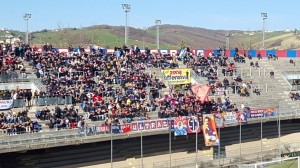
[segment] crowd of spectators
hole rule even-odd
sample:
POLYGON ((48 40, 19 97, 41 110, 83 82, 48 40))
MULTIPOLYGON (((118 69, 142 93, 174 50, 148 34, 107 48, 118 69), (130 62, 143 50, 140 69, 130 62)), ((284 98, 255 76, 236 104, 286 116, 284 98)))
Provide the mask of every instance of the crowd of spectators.
POLYGON ((157 99, 158 101, 159 110, 158 117, 160 118, 164 118, 182 116, 199 115, 206 114, 210 114, 213 112, 227 112, 236 111, 238 110, 236 104, 231 101, 229 97, 225 97, 225 95, 223 98, 219 97, 218 96, 216 100, 212 99, 208 101, 202 102, 198 101, 195 96, 192 92, 191 87, 191 85, 187 85, 184 90, 185 91, 178 91, 172 90, 171 93, 167 93, 163 96, 157 99))
POLYGON ((0 91, 0 98, 4 100, 15 99, 13 100, 18 99, 22 99, 31 100, 33 96, 32 95, 32 90, 30 89, 18 89, 18 88, 14 90, 4 90, 0 91))
POLYGON ((6 130, 7 134, 10 135, 38 132, 40 129, 40 127, 37 121, 32 121, 28 116, 28 111, 26 110, 20 111, 16 113, 11 110, 3 112, 0 113, 0 129, 5 130, 6 130))
POLYGON ((41 109, 37 109, 35 113, 35 115, 37 119, 45 121, 49 121, 46 125, 51 129, 57 129, 55 130, 64 129, 80 128, 84 127, 84 118, 78 114, 78 109, 75 109, 74 106, 61 108, 57 106, 53 109, 51 110, 46 107, 41 109))
POLYGON ((53 50, 48 50, 42 53, 37 53, 32 56, 33 62, 33 69, 38 78, 41 78, 43 82, 47 87, 47 91, 43 93, 37 93, 37 95, 46 94, 45 96, 72 96, 72 103, 79 103, 86 113, 86 117, 94 121, 103 120, 107 118, 124 118, 129 122, 134 118, 145 119, 149 118, 147 113, 150 108, 148 94, 145 88, 150 87, 161 89, 165 86, 155 73, 151 74, 145 72, 146 67, 177 67, 176 61, 172 62, 172 58, 161 54, 153 55, 147 51, 142 54, 137 46, 130 48, 123 46, 123 48, 116 48, 114 53, 103 53, 102 50, 92 50, 88 53, 82 50, 78 53, 72 51, 71 45, 68 53, 59 53, 53 50))
MULTIPOLYGON (((219 110, 228 111, 236 110, 235 104, 231 102, 225 91, 228 88, 232 88, 232 92, 244 96, 250 96, 252 90, 255 95, 260 95, 260 89, 253 86, 252 81, 246 81, 237 73, 236 64, 241 63, 246 63, 246 57, 251 61, 250 65, 259 68, 258 61, 253 64, 251 55, 240 55, 237 48, 233 60, 225 55, 225 51, 220 48, 217 54, 210 53, 207 57, 200 54, 198 55, 187 52, 181 57, 161 53, 153 54, 148 50, 142 53, 137 45, 129 47, 125 46, 120 48, 116 47, 114 53, 106 53, 100 49, 90 48, 90 52, 85 52, 84 48, 79 46, 78 52, 74 52, 73 46, 69 46, 67 53, 60 53, 52 48, 52 45, 48 43, 43 46, 43 52, 39 52, 36 47, 30 47, 23 44, 19 43, 15 45, 7 46, 1 45, 2 58, 0 63, 1 71, 7 73, 19 70, 21 74, 26 74, 22 61, 32 61, 32 65, 33 71, 46 87, 46 91, 30 93, 22 91, 10 93, 10 96, 17 99, 28 99, 34 97, 60 97, 71 96, 73 104, 79 103, 86 114, 86 118, 95 121, 112 119, 117 120, 122 119, 126 122, 130 122, 136 118, 140 120, 149 119, 148 111, 156 110, 156 104, 159 104, 159 117, 167 117, 181 115, 188 115, 196 113, 208 113, 219 110), (166 87, 162 80, 154 73, 150 73, 146 72, 148 68, 177 68, 179 57, 188 68, 192 68, 199 76, 207 78, 211 91, 210 95, 216 95, 221 90, 225 90, 222 94, 224 98, 218 98, 202 104, 196 100, 187 84, 185 92, 173 92, 168 96, 162 98, 157 91, 166 87), (223 81, 219 79, 220 71, 224 77, 223 81), (151 88, 150 95, 147 88, 151 88)), ((36 117, 42 120, 49 120, 49 128, 72 128, 84 125, 83 116, 78 116, 78 112, 74 109, 63 109, 57 108, 54 110, 44 109, 36 111, 36 117)), ((274 55, 268 55, 268 59, 279 59, 274 55)), ((260 53, 257 58, 261 59, 260 53)))
POLYGON ((33 46, 31 47, 20 42, 16 42, 18 43, 9 44, 5 43, 6 44, 0 44, 0 75, 1 77, 0 82, 6 82, 12 79, 18 78, 22 77, 23 78, 27 78, 26 71, 23 61, 28 61, 30 60, 30 56, 37 50, 37 48, 33 46))

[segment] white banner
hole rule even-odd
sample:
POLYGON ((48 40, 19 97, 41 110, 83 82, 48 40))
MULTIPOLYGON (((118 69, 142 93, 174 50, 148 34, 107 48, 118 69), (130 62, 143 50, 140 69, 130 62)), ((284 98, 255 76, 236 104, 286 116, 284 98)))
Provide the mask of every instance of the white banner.
POLYGON ((236 117, 238 117, 236 112, 225 112, 224 118, 225 120, 226 125, 234 124, 238 122, 238 118, 236 117))
POLYGON ((0 110, 2 110, 9 109, 13 107, 13 100, 11 99, 9 100, 0 100, 0 110))

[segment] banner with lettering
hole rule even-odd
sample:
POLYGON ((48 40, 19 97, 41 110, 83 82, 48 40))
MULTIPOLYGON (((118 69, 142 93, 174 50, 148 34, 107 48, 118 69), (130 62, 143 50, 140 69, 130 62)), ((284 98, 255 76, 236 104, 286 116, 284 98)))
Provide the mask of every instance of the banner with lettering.
POLYGON ((121 133, 126 133, 131 132, 131 124, 127 123, 126 124, 122 124, 121 127, 121 133))
POLYGON ((247 111, 249 118, 255 118, 266 117, 275 116, 276 114, 275 109, 273 108, 267 108, 263 109, 251 109, 247 111))
POLYGON ((224 112, 224 116, 225 124, 227 125, 236 124, 238 121, 238 117, 236 112, 224 112))
POLYGON ((170 128, 171 126, 171 130, 173 128, 172 123, 174 123, 167 119, 161 119, 157 120, 147 120, 134 122, 130 123, 131 127, 131 131, 135 132, 136 131, 146 130, 144 131, 152 130, 157 130, 164 129, 166 130, 170 128))
POLYGON ((187 133, 194 133, 199 132, 197 133, 201 132, 201 128, 199 120, 197 116, 190 116, 192 117, 188 117, 187 120, 187 133))
POLYGON ((121 125, 111 125, 111 133, 113 134, 117 134, 121 133, 120 126, 121 125))
POLYGON ((176 136, 180 136, 187 135, 187 125, 186 121, 187 121, 185 117, 180 117, 182 116, 174 118, 174 135, 176 136))
POLYGON ((214 146, 218 145, 219 141, 219 137, 218 136, 214 119, 214 115, 210 114, 206 114, 208 115, 203 115, 203 122, 202 129, 204 137, 205 145, 206 146, 214 146))
POLYGON ((11 99, 7 100, 0 100, 0 110, 4 110, 13 108, 13 100, 11 99))
POLYGON ((109 125, 105 124, 103 124, 98 127, 98 132, 103 133, 109 133, 110 132, 110 128, 109 125))
POLYGON ((170 84, 190 84, 191 82, 191 76, 190 69, 170 69, 166 70, 162 70, 163 77, 164 81, 168 82, 170 84))
POLYGON ((215 88, 214 91, 216 92, 213 94, 217 96, 224 95, 225 91, 225 88, 223 87, 219 88, 215 88))

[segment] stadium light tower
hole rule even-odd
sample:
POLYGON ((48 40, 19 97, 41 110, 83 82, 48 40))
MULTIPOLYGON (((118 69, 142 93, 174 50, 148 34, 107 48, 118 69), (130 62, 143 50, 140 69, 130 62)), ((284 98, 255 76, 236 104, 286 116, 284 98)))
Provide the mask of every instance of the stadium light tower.
POLYGON ((161 20, 155 20, 155 22, 157 30, 157 49, 160 49, 159 40, 159 25, 161 24, 161 20))
POLYGON ((268 17, 267 18, 267 13, 261 13, 261 16, 263 20, 263 49, 265 49, 265 21, 268 17))
POLYGON ((230 41, 231 31, 229 31, 225 34, 226 40, 226 49, 230 50, 230 41))
POLYGON ((25 20, 26 24, 26 44, 28 44, 29 40, 28 41, 29 36, 28 23, 29 19, 31 18, 31 14, 25 13, 23 15, 23 19, 25 20))
POLYGON ((131 9, 130 4, 122 4, 122 7, 125 12, 125 45, 127 45, 128 39, 128 25, 127 27, 128 21, 128 11, 129 13, 131 9))

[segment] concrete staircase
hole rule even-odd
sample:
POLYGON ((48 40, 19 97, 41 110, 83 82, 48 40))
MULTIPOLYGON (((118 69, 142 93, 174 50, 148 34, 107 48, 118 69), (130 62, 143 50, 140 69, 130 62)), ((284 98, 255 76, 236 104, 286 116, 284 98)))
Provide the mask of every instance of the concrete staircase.
MULTIPOLYGON (((288 83, 281 77, 281 69, 271 64, 278 61, 263 59, 259 61, 259 68, 257 69, 250 67, 250 62, 248 59, 246 63, 235 63, 238 70, 238 74, 241 75, 243 80, 248 81, 252 81, 253 85, 261 89, 261 96, 257 96, 253 94, 249 97, 240 97, 237 95, 230 95, 230 98, 235 102, 239 104, 246 102, 253 108, 258 108, 275 107, 291 109, 292 108, 297 108, 296 104, 298 104, 297 102, 293 102, 287 95, 290 87, 288 83), (274 70, 274 78, 270 78, 270 72, 274 70)), ((253 62, 257 61, 254 58, 253 62)))
MULTIPOLYGON (((281 70, 282 72, 281 66, 287 69, 291 66, 288 62, 288 59, 277 61, 270 60, 264 59, 259 61, 259 68, 255 68, 250 66, 250 62, 247 58, 245 63, 235 63, 237 70, 237 75, 240 75, 244 81, 248 82, 252 81, 254 87, 259 87, 262 95, 258 96, 251 91, 250 92, 251 95, 248 97, 241 97, 237 94, 233 94, 232 88, 228 88, 227 96, 229 96, 232 102, 236 103, 238 108, 240 108, 242 103, 246 103, 247 102, 250 107, 254 109, 263 108, 268 108, 275 107, 279 106, 279 108, 290 109, 295 109, 300 107, 300 103, 295 101, 291 101, 291 100, 288 96, 289 91, 290 87, 288 83, 283 79, 281 75, 281 70), (273 70, 275 74, 273 79, 270 76, 270 72, 273 70), (281 62, 284 61, 288 63, 283 64, 281 62), (289 67, 286 65, 289 64, 289 67)), ((223 70, 219 67, 218 71, 218 75, 219 81, 223 82, 224 77, 221 71, 223 70)), ((208 84, 207 78, 199 77, 204 84, 208 84)), ((226 76, 230 83, 233 81, 232 76, 226 76)), ((215 99, 221 96, 210 96, 211 99, 215 99)), ((257 61, 257 59, 252 59, 253 62, 257 61)))

